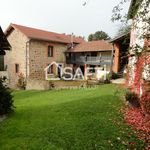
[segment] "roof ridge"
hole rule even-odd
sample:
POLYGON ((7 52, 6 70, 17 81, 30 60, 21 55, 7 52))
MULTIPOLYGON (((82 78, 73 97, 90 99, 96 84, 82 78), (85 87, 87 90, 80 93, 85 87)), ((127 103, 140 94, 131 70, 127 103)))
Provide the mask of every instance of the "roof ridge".
MULTIPOLYGON (((26 26, 20 25, 13 23, 11 23, 8 28, 7 28, 5 33, 7 34, 10 29, 13 28, 18 30, 30 39, 35 39, 39 40, 48 41, 62 43, 68 44, 71 43, 71 35, 69 35, 62 33, 51 32, 51 31, 40 29, 26 26)), ((73 42, 79 44, 77 43, 81 43, 85 40, 83 38, 76 36, 74 36, 73 41, 73 42)))
POLYGON ((38 28, 31 27, 17 24, 13 23, 11 23, 11 25, 18 26, 26 28, 28 28, 41 31, 46 32, 57 34, 62 35, 68 36, 66 34, 54 32, 42 29, 38 28))
POLYGON ((101 40, 97 41, 93 41, 85 42, 79 44, 73 47, 75 48, 71 49, 70 49, 66 52, 87 52, 102 51, 112 51, 112 44, 105 40, 101 40))

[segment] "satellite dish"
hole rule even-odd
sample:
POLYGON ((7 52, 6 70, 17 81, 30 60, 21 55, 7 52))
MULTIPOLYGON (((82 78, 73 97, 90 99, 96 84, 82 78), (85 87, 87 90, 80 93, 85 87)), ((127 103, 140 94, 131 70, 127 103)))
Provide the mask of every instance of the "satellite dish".
POLYGON ((0 50, 0 55, 6 55, 6 52, 4 50, 0 50))
POLYGON ((81 5, 85 6, 87 3, 88 2, 85 2, 81 5))

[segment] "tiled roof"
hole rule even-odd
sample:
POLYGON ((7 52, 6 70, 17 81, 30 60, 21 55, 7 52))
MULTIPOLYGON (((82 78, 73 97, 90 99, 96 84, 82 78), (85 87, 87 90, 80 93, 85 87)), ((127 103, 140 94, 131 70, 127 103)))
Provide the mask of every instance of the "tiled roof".
MULTIPOLYGON (((51 32, 39 29, 37 29, 33 28, 20 25, 14 24, 10 24, 10 25, 6 31, 5 33, 7 34, 12 27, 19 30, 21 32, 25 35, 30 39, 34 39, 46 41, 50 41, 64 43, 71 43, 71 35, 60 34, 58 33, 51 32)), ((84 41, 82 38, 78 37, 74 37, 73 40, 74 43, 80 43, 84 41)))
POLYGON ((68 50, 67 52, 84 52, 99 51, 111 51, 112 49, 112 43, 111 45, 108 41, 100 40, 101 41, 96 41, 84 42, 75 46, 75 47, 68 50))
POLYGON ((115 37, 108 42, 112 43, 123 39, 127 39, 130 38, 130 32, 126 32, 128 33, 123 33, 115 37))

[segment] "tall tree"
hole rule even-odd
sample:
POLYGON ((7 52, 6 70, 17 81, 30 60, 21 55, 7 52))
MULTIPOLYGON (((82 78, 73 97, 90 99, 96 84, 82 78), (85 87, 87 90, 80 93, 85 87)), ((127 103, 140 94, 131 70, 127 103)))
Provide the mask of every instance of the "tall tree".
POLYGON ((92 41, 103 40, 109 40, 110 38, 108 34, 106 32, 102 31, 98 31, 93 34, 90 34, 88 37, 88 41, 92 41))
POLYGON ((119 27, 116 35, 127 34, 131 31, 131 25, 126 25, 128 24, 124 25, 124 24, 119 27))

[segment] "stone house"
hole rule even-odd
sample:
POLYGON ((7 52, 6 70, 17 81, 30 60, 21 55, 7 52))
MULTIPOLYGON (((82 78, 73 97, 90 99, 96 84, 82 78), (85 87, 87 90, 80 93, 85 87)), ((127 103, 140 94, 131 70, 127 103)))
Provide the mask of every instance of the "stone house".
MULTIPOLYGON (((12 88, 16 88, 18 80, 18 76, 21 74, 26 79, 27 83, 27 89, 35 88, 38 89, 44 89, 48 88, 45 79, 44 68, 52 62, 55 61, 61 65, 66 67, 66 60, 65 53, 71 43, 75 44, 75 45, 80 43, 84 41, 82 38, 76 37, 72 37, 69 35, 55 33, 41 30, 23 26, 14 24, 10 24, 5 33, 7 38, 10 43, 12 47, 11 51, 6 52, 6 54, 4 60, 5 65, 7 65, 7 71, 9 75, 9 79, 10 87, 12 88)), ((55 67, 51 67, 50 72, 57 75, 58 71, 55 67)))
MULTIPOLYGON (((7 72, 9 76, 9 82, 11 88, 17 88, 18 78, 23 78, 26 82, 26 89, 49 89, 49 83, 45 77, 45 68, 53 62, 57 62, 58 66, 62 67, 72 67, 74 71, 79 66, 85 76, 85 69, 92 66, 93 70, 91 73, 95 73, 93 68, 99 68, 103 71, 104 65, 108 66, 106 72, 115 71, 116 66, 118 66, 119 61, 112 60, 114 56, 115 60, 117 54, 113 48, 112 44, 107 41, 102 40, 100 41, 95 41, 87 42, 82 38, 64 34, 60 34, 33 28, 23 26, 14 24, 10 24, 10 26, 6 30, 5 34, 8 40, 12 47, 10 51, 6 52, 4 59, 4 63, 7 69, 7 72)), ((57 67, 52 65, 47 72, 54 77, 59 77, 60 73, 59 67, 57 67)))

